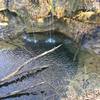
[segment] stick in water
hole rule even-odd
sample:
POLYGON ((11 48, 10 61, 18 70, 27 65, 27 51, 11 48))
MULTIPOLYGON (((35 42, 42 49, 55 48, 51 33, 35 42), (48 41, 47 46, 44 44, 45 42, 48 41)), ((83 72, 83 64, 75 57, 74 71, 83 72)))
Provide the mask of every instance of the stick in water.
POLYGON ((14 91, 5 95, 1 96, 0 95, 0 100, 3 99, 5 99, 17 96, 21 94, 26 92, 28 90, 36 87, 45 83, 47 82, 41 82, 37 84, 26 88, 21 90, 14 91))
POLYGON ((36 60, 41 57, 45 56, 45 55, 50 53, 56 50, 62 46, 62 44, 61 44, 57 46, 47 51, 46 51, 43 53, 37 56, 30 59, 24 63, 20 66, 13 72, 2 79, 1 78, 0 83, 2 83, 2 82, 7 80, 16 75, 25 65, 29 63, 33 60, 36 60))

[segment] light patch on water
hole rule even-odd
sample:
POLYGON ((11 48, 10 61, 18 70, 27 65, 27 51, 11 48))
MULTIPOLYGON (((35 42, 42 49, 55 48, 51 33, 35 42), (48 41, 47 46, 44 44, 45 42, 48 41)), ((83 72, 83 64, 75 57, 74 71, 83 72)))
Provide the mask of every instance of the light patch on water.
POLYGON ((46 41, 46 43, 55 43, 56 42, 55 39, 51 38, 48 38, 46 41))
POLYGON ((33 42, 36 43, 39 41, 35 39, 34 38, 33 42))
POLYGON ((30 37, 29 37, 25 35, 24 37, 23 35, 23 39, 28 41, 29 42, 37 43, 39 41, 33 37, 34 38, 30 37))

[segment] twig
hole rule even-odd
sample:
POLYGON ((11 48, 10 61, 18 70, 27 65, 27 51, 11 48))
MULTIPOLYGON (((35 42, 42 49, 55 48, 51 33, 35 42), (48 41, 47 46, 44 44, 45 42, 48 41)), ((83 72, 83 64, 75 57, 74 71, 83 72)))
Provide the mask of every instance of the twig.
POLYGON ((2 79, 1 78, 0 83, 2 83, 2 82, 7 80, 16 75, 22 68, 33 60, 36 60, 41 57, 45 56, 45 55, 50 53, 56 50, 62 46, 62 44, 61 44, 57 46, 47 51, 46 51, 43 53, 35 57, 30 59, 24 63, 20 66, 13 72, 2 79))
POLYGON ((75 53, 73 58, 73 62, 75 62, 76 59, 80 50, 80 48, 77 48, 76 52, 75 53))

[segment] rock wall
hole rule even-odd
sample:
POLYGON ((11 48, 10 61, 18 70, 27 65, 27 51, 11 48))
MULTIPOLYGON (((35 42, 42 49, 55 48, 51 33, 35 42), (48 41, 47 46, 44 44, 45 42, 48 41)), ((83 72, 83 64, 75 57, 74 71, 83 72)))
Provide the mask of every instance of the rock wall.
POLYGON ((0 0, 0 32, 1 30, 0 37, 2 39, 9 39, 9 37, 12 38, 19 34, 19 33, 23 33, 24 31, 29 32, 37 32, 53 30, 57 30, 63 33, 67 36, 73 38, 74 40, 80 38, 82 34, 87 33, 91 33, 91 29, 95 28, 96 26, 100 24, 99 18, 100 12, 98 6, 99 2, 97 2, 89 0, 77 0, 77 2, 73 0, 33 0, 0 0), (96 2, 96 6, 95 4, 96 2))

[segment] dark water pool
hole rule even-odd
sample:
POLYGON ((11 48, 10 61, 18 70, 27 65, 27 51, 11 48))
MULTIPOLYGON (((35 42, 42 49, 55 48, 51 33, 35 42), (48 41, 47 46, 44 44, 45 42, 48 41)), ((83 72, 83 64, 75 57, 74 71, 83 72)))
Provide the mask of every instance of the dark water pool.
MULTIPOLYGON (((65 96, 67 92, 66 92, 68 88, 69 80, 73 79, 76 74, 77 70, 77 62, 73 62, 73 60, 74 54, 70 52, 70 50, 65 48, 65 46, 63 45, 58 49, 50 53, 45 55, 46 56, 41 57, 36 60, 32 60, 31 62, 27 64, 18 72, 16 76, 12 77, 9 79, 2 82, 1 79, 5 78, 5 77, 13 72, 21 65, 28 60, 33 57, 35 57, 40 54, 57 46, 60 44, 62 44, 62 39, 61 39, 58 37, 53 38, 53 42, 42 42, 45 40, 45 41, 49 38, 46 37, 41 40, 42 36, 41 37, 39 41, 35 45, 34 41, 30 41, 29 39, 33 40, 32 39, 32 37, 28 37, 28 41, 27 39, 27 35, 25 38, 24 36, 24 45, 27 50, 26 50, 22 48, 16 48, 12 50, 8 49, 3 50, 2 48, 0 51, 0 100, 4 99, 9 100, 61 100, 60 96, 65 96), (34 67, 35 71, 33 69, 34 67), (26 51, 28 50, 29 52, 26 51)), ((66 40, 69 46, 70 42, 71 43, 69 39, 66 40)))

